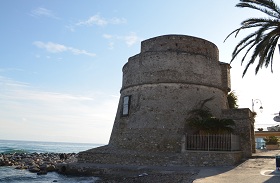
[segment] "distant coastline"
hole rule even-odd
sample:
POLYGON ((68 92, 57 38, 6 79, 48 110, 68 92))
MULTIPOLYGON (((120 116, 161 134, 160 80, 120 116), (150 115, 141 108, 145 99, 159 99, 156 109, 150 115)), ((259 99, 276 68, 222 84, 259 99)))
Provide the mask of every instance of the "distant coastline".
POLYGON ((16 139, 0 139, 0 141, 13 141, 17 142, 15 141, 24 142, 28 142, 43 143, 41 142, 46 143, 62 143, 77 144, 87 144, 102 145, 106 145, 101 143, 83 142, 70 142, 64 141, 66 142, 60 141, 48 141, 32 140, 24 140, 18 139, 20 140, 16 139))

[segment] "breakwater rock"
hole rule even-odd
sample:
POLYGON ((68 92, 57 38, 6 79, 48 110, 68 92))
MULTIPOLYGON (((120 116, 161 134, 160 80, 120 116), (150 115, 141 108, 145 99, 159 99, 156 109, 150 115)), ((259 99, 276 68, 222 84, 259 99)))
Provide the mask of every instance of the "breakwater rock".
POLYGON ((26 169, 30 171, 31 172, 39 174, 47 174, 47 172, 56 171, 57 171, 57 164, 77 162, 77 154, 75 153, 22 153, 10 153, 8 154, 0 154, 0 166, 12 166, 16 168, 17 169, 26 169))

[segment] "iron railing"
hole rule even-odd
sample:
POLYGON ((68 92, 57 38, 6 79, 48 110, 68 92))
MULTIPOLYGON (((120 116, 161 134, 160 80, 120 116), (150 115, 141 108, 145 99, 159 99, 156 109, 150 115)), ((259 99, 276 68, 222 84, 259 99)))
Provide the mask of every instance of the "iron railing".
POLYGON ((210 134, 206 135, 190 135, 186 134, 185 142, 185 146, 186 150, 191 150, 210 151, 236 151, 240 150, 240 141, 239 136, 231 134, 222 134, 214 135, 210 134))

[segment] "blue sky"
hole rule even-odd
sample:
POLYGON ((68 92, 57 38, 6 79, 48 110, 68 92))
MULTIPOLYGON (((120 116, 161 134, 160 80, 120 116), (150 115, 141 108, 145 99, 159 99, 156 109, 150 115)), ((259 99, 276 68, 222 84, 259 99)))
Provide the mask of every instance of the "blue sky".
MULTIPOLYGON (((108 143, 117 108, 122 79, 122 66, 127 62, 128 58, 140 52, 140 42, 156 36, 168 34, 183 34, 202 38, 212 42, 218 46, 220 54, 220 61, 229 63, 231 56, 231 52, 236 44, 245 34, 241 33, 237 38, 231 37, 224 43, 224 39, 230 32, 239 27, 241 21, 247 18, 264 15, 255 11, 235 7, 238 1, 227 1, 223 0, 209 1, 202 0, 190 1, 181 0, 163 1, 156 0, 150 1, 146 0, 136 1, 121 0, 117 1, 109 0, 83 0, 79 1, 59 0, 54 1, 44 0, 30 0, 22 1, 11 0, 7 1, 0 1, 1 40, 0 49, 0 139, 9 139, 103 143, 108 143)), ((260 99, 265 110, 256 117, 256 127, 264 127, 278 124, 272 121, 273 113, 280 111, 280 106, 278 97, 279 89, 279 53, 276 52, 274 62, 274 73, 272 74, 269 68, 261 71, 256 77, 254 73, 254 66, 250 69, 245 78, 241 78, 243 69, 238 60, 233 62, 231 72, 232 88, 239 98, 239 104, 241 108, 252 108, 252 99, 260 99)))

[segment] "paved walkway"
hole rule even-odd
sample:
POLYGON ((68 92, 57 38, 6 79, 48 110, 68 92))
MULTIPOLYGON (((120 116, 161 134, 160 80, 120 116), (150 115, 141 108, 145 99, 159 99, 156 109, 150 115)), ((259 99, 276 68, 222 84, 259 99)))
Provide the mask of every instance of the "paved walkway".
POLYGON ((192 183, 225 183, 223 182, 232 183, 280 183, 280 171, 276 171, 276 163, 275 156, 280 154, 280 150, 273 150, 271 151, 260 151, 254 154, 252 158, 247 160, 239 165, 235 167, 208 167, 202 168, 196 178, 192 183))

